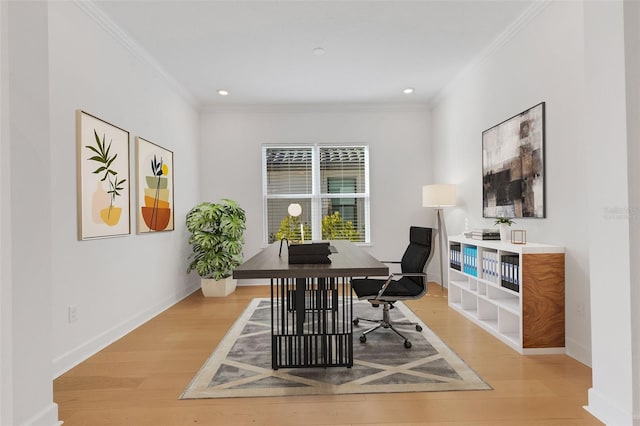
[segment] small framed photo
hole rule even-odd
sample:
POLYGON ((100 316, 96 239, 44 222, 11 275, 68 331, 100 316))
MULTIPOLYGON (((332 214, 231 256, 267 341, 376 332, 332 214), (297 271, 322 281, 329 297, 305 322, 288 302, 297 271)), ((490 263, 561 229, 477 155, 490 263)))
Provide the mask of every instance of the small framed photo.
POLYGON ((512 230, 511 233, 511 243, 514 244, 526 244, 526 231, 524 230, 512 230))

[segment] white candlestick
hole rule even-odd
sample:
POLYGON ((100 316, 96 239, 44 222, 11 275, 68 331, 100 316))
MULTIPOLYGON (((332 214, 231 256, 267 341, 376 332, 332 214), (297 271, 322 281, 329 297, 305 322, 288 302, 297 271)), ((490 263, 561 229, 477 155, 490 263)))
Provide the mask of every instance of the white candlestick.
POLYGON ((304 242, 304 232, 303 225, 301 222, 300 226, 301 238, 301 242, 304 242))

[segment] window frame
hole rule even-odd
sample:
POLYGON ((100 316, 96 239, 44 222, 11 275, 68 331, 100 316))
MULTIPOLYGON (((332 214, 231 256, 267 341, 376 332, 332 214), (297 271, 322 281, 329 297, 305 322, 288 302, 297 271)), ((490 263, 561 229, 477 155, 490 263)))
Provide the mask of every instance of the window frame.
POLYGON ((311 224, 312 236, 313 240, 319 240, 322 235, 322 199, 346 198, 363 199, 364 241, 353 242, 358 245, 371 245, 370 218, 370 200, 369 145, 365 143, 301 143, 299 144, 263 144, 261 156, 262 167, 263 229, 263 245, 269 245, 269 200, 280 199, 309 199, 311 206, 311 224), (268 194, 267 153, 269 149, 311 149, 312 156, 311 165, 312 182, 311 189, 311 194, 303 193, 281 194, 268 194), (364 156, 363 174, 364 182, 364 192, 348 193, 329 193, 328 183, 326 192, 321 192, 321 158, 320 153, 323 148, 362 148, 364 156))

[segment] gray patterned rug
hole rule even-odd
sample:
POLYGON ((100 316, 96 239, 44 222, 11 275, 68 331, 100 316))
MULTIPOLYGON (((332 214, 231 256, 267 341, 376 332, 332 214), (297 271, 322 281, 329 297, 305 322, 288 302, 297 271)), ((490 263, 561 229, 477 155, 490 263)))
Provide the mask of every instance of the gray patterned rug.
MULTIPOLYGON (((448 391, 461 390, 485 390, 491 388, 451 350, 404 304, 398 302, 391 312, 392 320, 406 320, 422 324, 423 332, 417 332, 414 327, 409 326, 400 330, 413 342, 410 349, 405 349, 402 339, 389 330, 379 330, 367 335, 366 343, 359 343, 359 335, 370 324, 362 321, 359 327, 354 327, 354 363, 353 367, 271 369, 270 332, 270 299, 254 299, 232 327, 180 397, 184 399, 327 394, 448 391)), ((368 302, 354 301, 354 316, 377 318, 382 315, 382 308, 373 308, 368 302)))

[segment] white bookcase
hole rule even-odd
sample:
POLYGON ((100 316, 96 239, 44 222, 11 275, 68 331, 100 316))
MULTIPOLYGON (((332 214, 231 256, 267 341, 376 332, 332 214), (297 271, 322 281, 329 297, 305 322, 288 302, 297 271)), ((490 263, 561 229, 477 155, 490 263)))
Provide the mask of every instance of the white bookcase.
POLYGON ((564 247, 534 243, 514 244, 498 241, 478 240, 457 236, 448 238, 449 263, 448 274, 449 278, 448 301, 449 306, 486 330, 521 354, 564 353, 565 341, 564 247))

